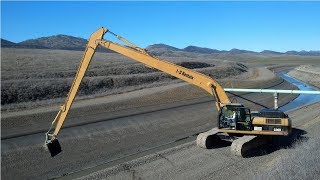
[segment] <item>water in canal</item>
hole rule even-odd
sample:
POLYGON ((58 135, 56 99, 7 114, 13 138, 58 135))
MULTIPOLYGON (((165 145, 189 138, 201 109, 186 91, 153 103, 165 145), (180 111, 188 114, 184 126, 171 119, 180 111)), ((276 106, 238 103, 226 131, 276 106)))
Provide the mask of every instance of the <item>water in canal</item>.
MULTIPOLYGON (((279 109, 283 111, 287 111, 298 107, 313 103, 319 101, 320 101, 320 95, 304 94, 300 94, 298 97, 291 102, 279 108, 279 109)), ((288 75, 284 72, 281 72, 277 74, 285 80, 291 83, 299 88, 299 90, 312 91, 316 91, 317 89, 308 85, 303 82, 296 79, 288 75)), ((281 95, 278 97, 281 98, 281 95)))

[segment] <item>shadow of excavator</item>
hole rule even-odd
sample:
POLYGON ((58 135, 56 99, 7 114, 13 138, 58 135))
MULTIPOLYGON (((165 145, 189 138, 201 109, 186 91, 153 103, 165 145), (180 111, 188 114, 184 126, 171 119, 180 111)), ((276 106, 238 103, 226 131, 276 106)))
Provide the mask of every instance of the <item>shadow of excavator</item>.
MULTIPOLYGON (((293 127, 292 132, 289 136, 258 136, 253 142, 249 142, 255 144, 260 144, 256 142, 263 141, 262 145, 257 146, 253 145, 254 148, 247 149, 243 154, 242 157, 247 158, 253 157, 262 156, 269 154, 270 154, 281 149, 288 149, 293 148, 295 144, 303 142, 308 140, 308 137, 304 136, 308 133, 307 132, 303 130, 295 128, 294 129, 293 127)), ((223 138, 223 140, 219 140, 222 139, 222 138, 217 136, 211 135, 213 136, 208 136, 207 142, 206 147, 207 145, 207 149, 217 149, 226 147, 231 146, 232 142, 232 139, 227 140, 223 138)), ((228 137, 230 136, 226 136, 224 137, 228 137)))
POLYGON ((294 128, 292 128, 292 133, 288 136, 275 136, 267 137, 268 139, 267 138, 268 143, 265 144, 254 149, 250 149, 249 151, 245 153, 244 157, 247 158, 266 155, 269 154, 270 154, 281 149, 288 149, 292 148, 298 143, 308 141, 309 138, 305 136, 308 133, 305 131, 300 129, 294 128))

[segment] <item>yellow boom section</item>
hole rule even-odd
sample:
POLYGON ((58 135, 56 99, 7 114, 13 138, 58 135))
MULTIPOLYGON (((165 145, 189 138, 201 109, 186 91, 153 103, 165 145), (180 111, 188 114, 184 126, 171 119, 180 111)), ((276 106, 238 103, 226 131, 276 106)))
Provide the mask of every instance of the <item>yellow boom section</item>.
POLYGON ((103 36, 108 30, 105 28, 101 28, 94 32, 91 36, 88 43, 76 75, 65 103, 61 108, 56 117, 52 123, 52 128, 54 125, 56 126, 52 134, 50 129, 47 134, 46 144, 55 139, 61 128, 64 122, 73 102, 77 92, 80 84, 89 65, 93 56, 98 45, 100 45, 108 49, 112 50, 125 56, 138 61, 148 66, 159 70, 169 74, 185 81, 193 84, 203 89, 209 93, 215 96, 218 110, 220 110, 221 104, 226 104, 231 103, 223 88, 213 79, 208 76, 186 68, 177 65, 167 61, 161 60, 147 53, 144 49, 140 48, 121 37, 109 31, 110 33, 116 36, 121 41, 128 45, 129 47, 124 46, 110 41, 103 40, 103 36))
POLYGON ((96 42, 96 40, 102 39, 104 34, 108 31, 104 28, 101 28, 92 34, 88 42, 83 56, 76 74, 75 78, 68 94, 68 96, 65 102, 61 107, 52 124, 53 126, 56 122, 56 126, 55 129, 53 133, 53 137, 54 137, 58 134, 65 119, 71 107, 75 97, 78 91, 78 89, 86 71, 90 63, 93 56, 98 45, 96 42))
POLYGON ((208 76, 189 69, 183 67, 167 61, 161 60, 148 54, 128 48, 110 41, 98 40, 97 42, 102 46, 108 49, 112 50, 132 59, 136 60, 150 67, 154 68, 171 75, 176 77, 180 79, 193 84, 205 90, 211 94, 216 96, 217 102, 224 103, 231 103, 228 97, 223 89, 218 83, 208 76))

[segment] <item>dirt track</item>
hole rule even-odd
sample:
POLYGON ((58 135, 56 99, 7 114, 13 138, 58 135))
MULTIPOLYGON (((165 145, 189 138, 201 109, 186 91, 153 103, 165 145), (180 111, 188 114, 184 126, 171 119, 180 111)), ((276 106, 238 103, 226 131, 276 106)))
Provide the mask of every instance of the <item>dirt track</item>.
MULTIPOLYGON (((7 136, 11 133, 17 137, 13 138, 8 137, 2 140, 2 178, 7 179, 42 179, 62 176, 64 174, 74 172, 106 163, 110 165, 135 158, 177 145, 190 140, 198 133, 205 131, 215 126, 214 118, 217 116, 212 97, 203 96, 203 92, 198 93, 198 96, 188 96, 188 92, 198 92, 188 86, 181 86, 167 91, 163 91, 155 94, 119 102, 120 109, 110 109, 109 104, 78 108, 71 114, 66 125, 73 126, 69 128, 64 128, 59 136, 61 144, 63 148, 63 153, 52 159, 49 156, 48 152, 43 150, 44 133, 32 133, 35 131, 42 131, 43 128, 47 128, 48 123, 54 116, 56 112, 50 112, 39 114, 34 114, 23 117, 9 117, 6 122, 24 121, 23 126, 17 126, 17 129, 5 132, 7 136), (123 109, 128 104, 135 104, 139 106, 123 109), (22 131, 31 134, 19 137, 22 131), (184 96, 183 100, 174 101, 174 97, 178 98, 184 96), (34 122, 34 116, 36 116, 39 124, 34 122), (43 122, 42 118, 46 118, 47 122, 43 122)), ((257 110, 263 106, 272 107, 273 101, 271 95, 251 94, 246 94, 241 97, 244 97, 250 101, 240 100, 246 105, 250 107, 255 106, 257 110), (259 102, 262 104, 255 104, 252 102, 259 102)), ((280 104, 284 104, 292 99, 293 95, 283 96, 280 100, 280 104)), ((279 82, 272 88, 287 88, 291 86, 286 83, 279 82)), ((10 126, 10 122, 6 125, 10 126)))

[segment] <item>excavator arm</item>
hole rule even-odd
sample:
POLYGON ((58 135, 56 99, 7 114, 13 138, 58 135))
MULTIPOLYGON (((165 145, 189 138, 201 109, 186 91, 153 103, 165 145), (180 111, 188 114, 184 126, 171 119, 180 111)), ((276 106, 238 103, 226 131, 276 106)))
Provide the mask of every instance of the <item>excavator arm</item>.
POLYGON ((57 155, 61 150, 60 144, 57 139, 57 136, 67 116, 76 95, 81 82, 96 50, 99 45, 142 63, 149 67, 154 68, 178 78, 185 81, 195 85, 203 89, 212 95, 215 96, 217 109, 220 110, 223 104, 231 103, 223 88, 213 79, 208 76, 164 60, 161 60, 151 55, 142 48, 137 46, 123 38, 113 33, 107 29, 102 27, 92 34, 89 40, 84 54, 82 58, 81 62, 65 103, 61 107, 58 113, 52 123, 52 126, 46 134, 46 139, 45 143, 47 146, 52 156, 57 155), (107 40, 103 40, 103 35, 108 32, 116 36, 119 40, 126 44, 126 46, 121 45, 107 40))

